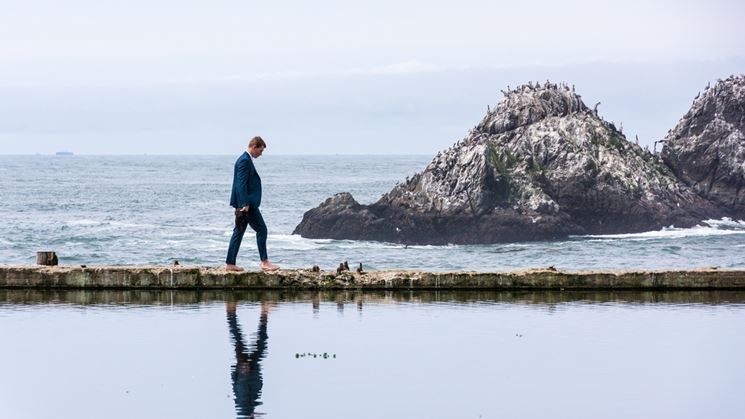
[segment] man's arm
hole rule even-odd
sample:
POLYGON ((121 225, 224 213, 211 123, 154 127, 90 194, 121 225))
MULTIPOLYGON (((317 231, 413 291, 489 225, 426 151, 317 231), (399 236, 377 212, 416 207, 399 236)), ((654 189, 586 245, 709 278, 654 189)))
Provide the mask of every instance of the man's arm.
POLYGON ((238 191, 238 203, 245 211, 249 208, 251 201, 251 192, 249 189, 249 180, 252 173, 255 169, 252 163, 250 159, 245 159, 239 162, 236 171, 236 179, 238 191))

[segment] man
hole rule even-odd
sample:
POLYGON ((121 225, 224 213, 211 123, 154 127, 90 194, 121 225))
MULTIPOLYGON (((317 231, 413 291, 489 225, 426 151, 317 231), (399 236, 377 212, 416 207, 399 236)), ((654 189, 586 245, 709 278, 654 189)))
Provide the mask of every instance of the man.
POLYGON ((271 263, 268 259, 266 247, 267 233, 267 228, 259 209, 262 194, 261 181, 252 160, 261 156, 267 145, 261 137, 257 136, 250 140, 247 151, 242 154, 237 160, 234 167, 234 174, 230 204, 235 210, 235 227, 230 242, 226 262, 226 270, 240 272, 245 270, 236 265, 236 260, 243 236, 248 225, 255 231, 260 258, 260 268, 265 271, 277 271, 279 267, 271 263))

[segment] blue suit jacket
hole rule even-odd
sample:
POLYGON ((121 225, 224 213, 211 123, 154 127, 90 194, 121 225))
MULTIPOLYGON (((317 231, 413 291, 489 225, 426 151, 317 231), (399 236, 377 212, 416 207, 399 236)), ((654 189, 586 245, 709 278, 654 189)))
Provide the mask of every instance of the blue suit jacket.
POLYGON ((230 204, 233 208, 241 208, 247 205, 254 209, 260 206, 262 194, 261 180, 256 170, 251 157, 246 151, 237 160, 234 167, 234 174, 230 204))

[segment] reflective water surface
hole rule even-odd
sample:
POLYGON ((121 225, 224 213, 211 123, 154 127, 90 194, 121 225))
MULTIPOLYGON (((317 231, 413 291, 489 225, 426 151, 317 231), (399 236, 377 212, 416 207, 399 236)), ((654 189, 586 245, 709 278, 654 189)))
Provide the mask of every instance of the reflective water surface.
POLYGON ((0 418, 222 418, 245 417, 286 418, 662 418, 743 417, 742 390, 745 386, 745 293, 729 291, 646 293, 618 292, 407 292, 403 293, 157 292, 150 291, 56 292, 0 290, 0 418))

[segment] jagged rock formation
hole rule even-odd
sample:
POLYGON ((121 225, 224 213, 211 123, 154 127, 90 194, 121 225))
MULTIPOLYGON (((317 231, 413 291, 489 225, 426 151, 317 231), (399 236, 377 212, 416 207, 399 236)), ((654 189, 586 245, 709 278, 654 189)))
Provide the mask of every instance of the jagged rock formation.
POLYGON ((664 161, 682 181, 693 188, 699 195, 712 201, 725 210, 728 216, 745 218, 745 74, 720 81, 697 96, 691 108, 663 140, 665 143, 661 154, 664 161))
POLYGON ((676 179, 671 171, 653 155, 627 140, 614 125, 601 119, 596 109, 589 109, 572 88, 547 82, 543 85, 530 83, 504 93, 505 97, 465 138, 435 157, 425 170, 395 187, 372 205, 359 205, 349 193, 338 194, 305 214, 294 233, 311 238, 360 239, 413 243, 487 243, 555 238, 573 234, 591 234, 646 231, 669 225, 691 226, 703 218, 717 215, 714 207, 676 179))

